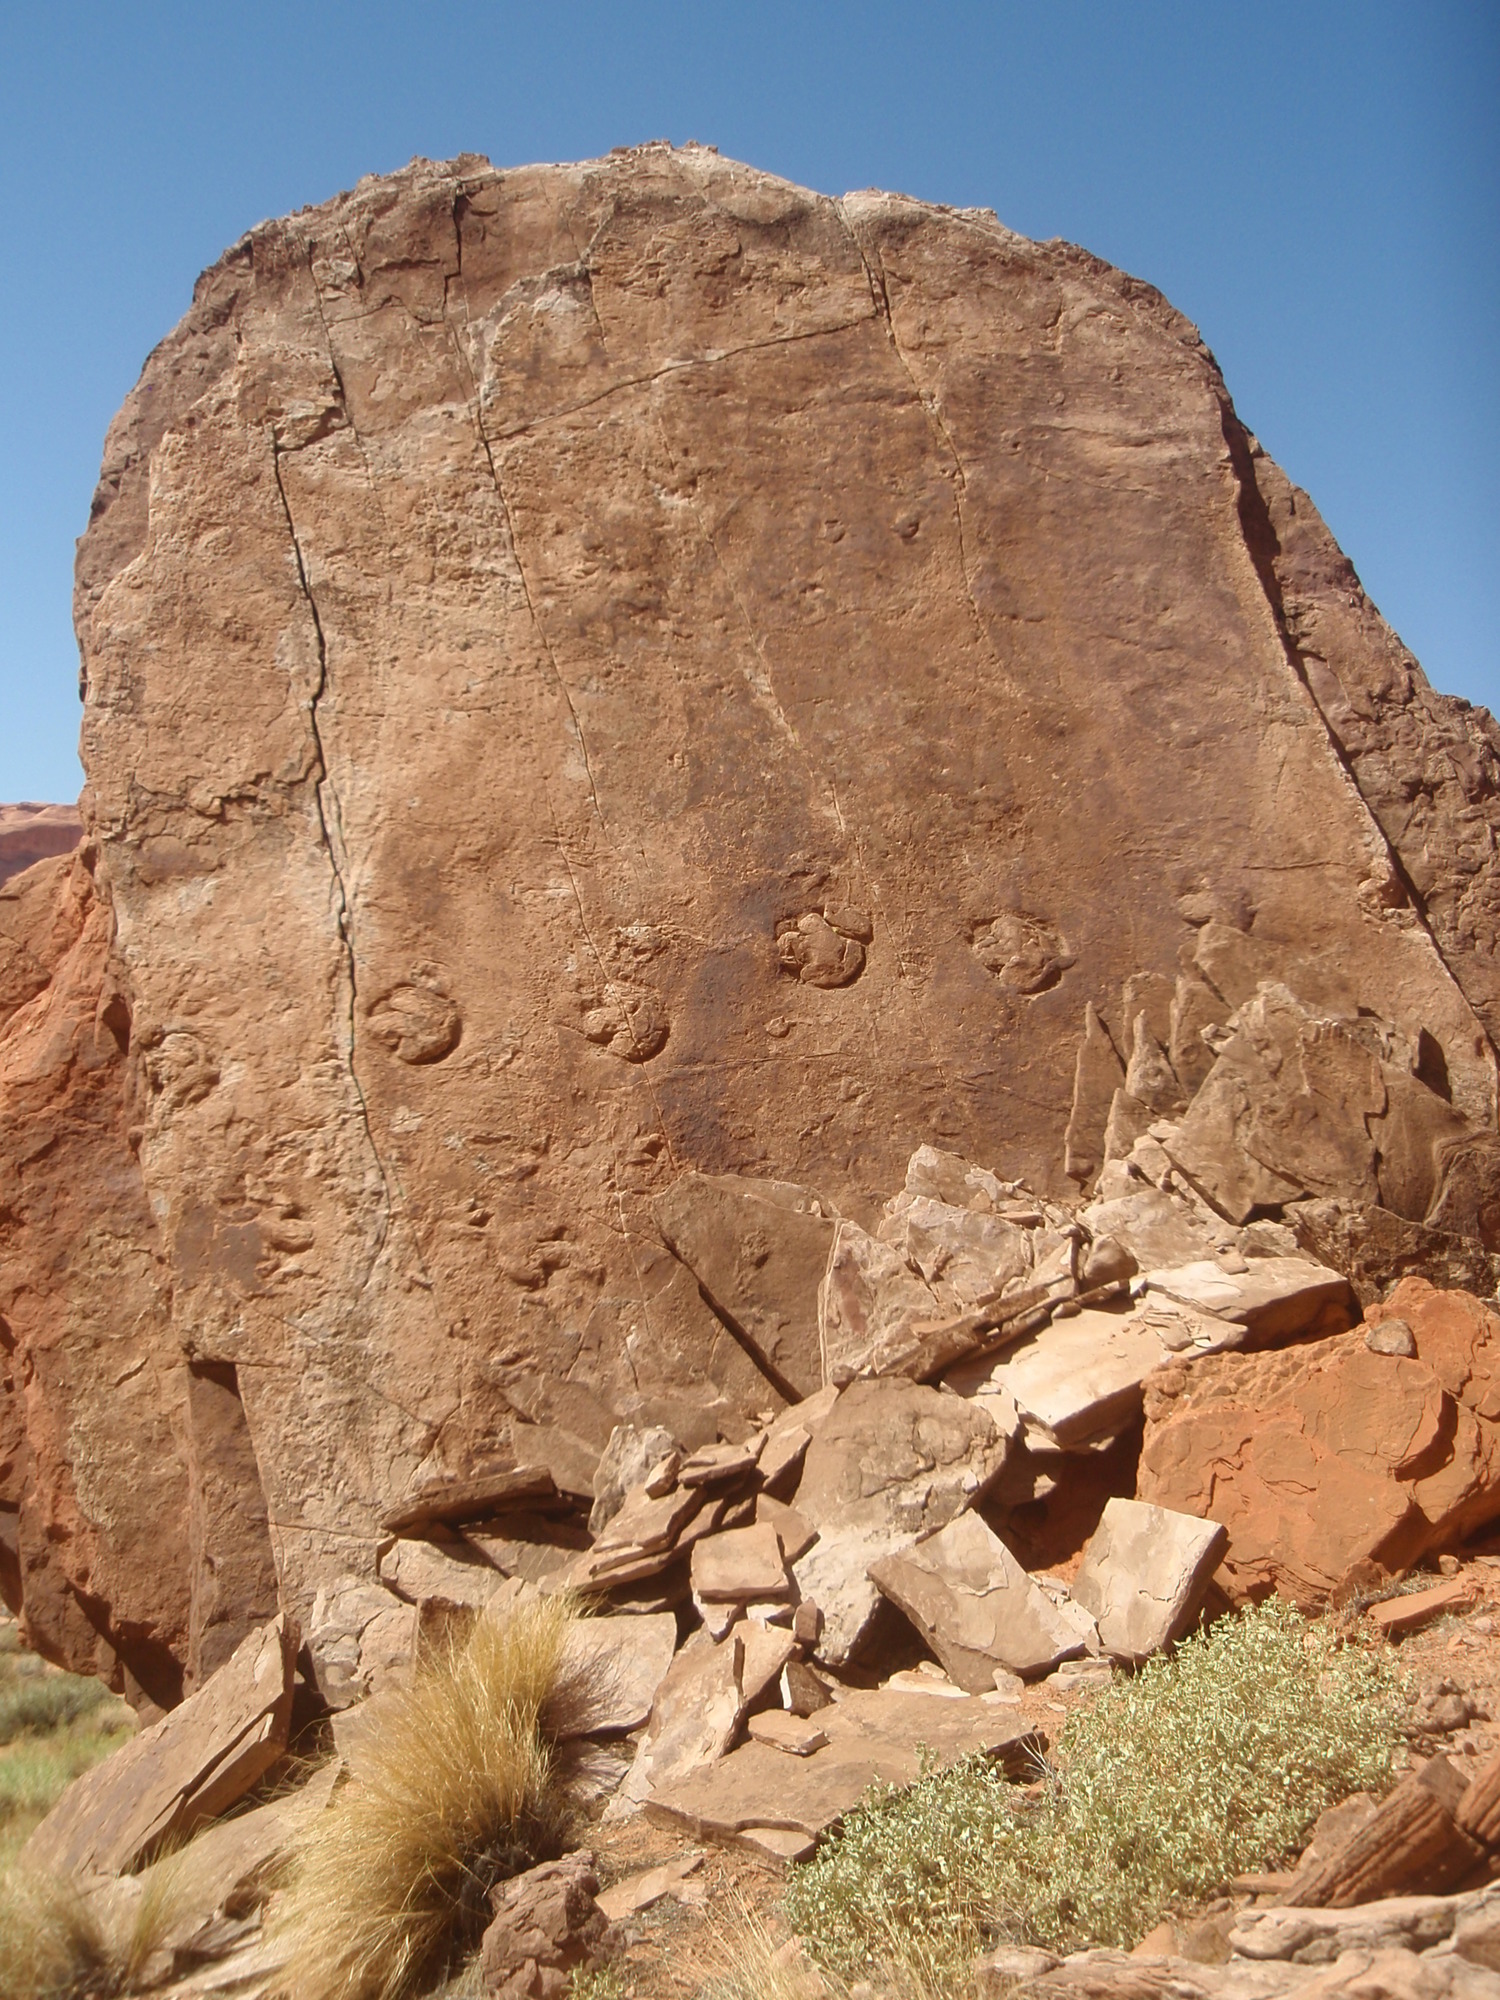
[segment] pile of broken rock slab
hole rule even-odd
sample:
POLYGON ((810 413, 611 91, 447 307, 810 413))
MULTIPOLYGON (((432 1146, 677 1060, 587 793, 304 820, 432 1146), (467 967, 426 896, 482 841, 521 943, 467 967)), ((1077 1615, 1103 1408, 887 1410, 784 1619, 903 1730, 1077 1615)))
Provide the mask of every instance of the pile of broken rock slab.
MULTIPOLYGON (((355 1578, 318 1596, 308 1633, 338 1757, 306 1788, 209 1827, 212 1903, 193 1906, 197 1929, 174 1940, 173 1968, 207 1994, 225 1950, 244 1977, 275 1969, 256 1933, 268 1862, 359 1766, 361 1741, 423 1647, 539 1593, 577 1593, 595 1612, 576 1627, 558 1727, 561 1772, 606 1829, 632 1815, 781 1864, 807 1856, 874 1782, 910 1783, 925 1756, 943 1765, 977 1752, 1030 1775, 1046 1746, 1032 1693, 1085 1689, 1169 1646, 1202 1618, 1273 1590, 1309 1608, 1365 1597, 1500 1513, 1500 1313, 1414 1277, 1364 1311, 1345 1277, 1307 1257, 1282 1224, 1227 1225, 1179 1180, 1132 1175, 1075 1214, 960 1158, 924 1145, 911 1157, 903 1189, 864 1228, 803 1187, 687 1173, 658 1202, 661 1230, 716 1307, 786 1385, 788 1402, 743 1436, 686 1447, 661 1428, 618 1426, 600 1456, 562 1447, 428 1482, 388 1517, 375 1581, 355 1578)), ((199 1692, 74 1786, 33 1838, 33 1857, 117 1897, 138 1895, 151 1854, 246 1796, 286 1748, 297 1675, 297 1637, 284 1617, 253 1635, 199 1692)), ((552 1971, 599 1945, 583 1860, 534 1885, 565 1931, 552 1971)), ((1362 1838, 1380 1848, 1410 1797, 1481 1852, 1437 1760, 1382 1806, 1362 1838)), ((490 1990, 517 1996, 554 1989, 492 1932, 490 1990)), ((1424 1883, 1425 1847, 1396 1874, 1424 1883)))

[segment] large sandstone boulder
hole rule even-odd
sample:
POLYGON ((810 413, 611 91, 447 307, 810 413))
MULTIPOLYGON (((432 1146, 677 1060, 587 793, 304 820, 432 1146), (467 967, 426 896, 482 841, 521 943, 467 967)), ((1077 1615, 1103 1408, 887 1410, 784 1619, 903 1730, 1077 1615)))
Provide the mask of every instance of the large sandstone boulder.
MULTIPOLYGON (((1387 1171, 1355 1146, 1356 1185, 1258 1158, 1259 1127, 1225 1113, 1239 1168, 1318 1199, 1390 1202, 1445 1235, 1482 1210, 1483 1145, 1494 1130, 1500 753, 1486 717, 1431 694, 1308 506, 1244 433, 1198 334, 1153 291, 1066 244, 1030 244, 994 219, 869 192, 834 202, 696 149, 650 146, 591 164, 497 172, 475 157, 411 168, 246 236, 206 276, 113 426, 77 577, 97 923, 89 961, 32 989, 0 1042, 1 1263, 46 1274, 16 1305, 2 1501, 16 1510, 29 1619, 60 1658, 155 1646, 163 1692, 253 1623, 269 1580, 296 1616, 375 1569, 381 1522, 530 1422, 597 1454, 620 1421, 695 1443, 744 1428, 807 1381, 815 1325, 777 1327, 801 1361, 764 1368, 755 1328, 662 1244, 652 1207, 681 1173, 807 1182, 870 1231, 915 1145, 931 1141, 1063 1199, 1206 1082, 1227 1023, 1268 983, 1316 1019, 1390 1023, 1368 1090, 1410 1104, 1426 1150, 1387 1171), (56 1036, 101 1054, 98 1137, 56 1112, 81 1081, 56 1036), (141 1289, 83 1284, 84 1244, 141 1289)), ((761 1298, 753 1230, 734 1238, 734 1297, 761 1298)))

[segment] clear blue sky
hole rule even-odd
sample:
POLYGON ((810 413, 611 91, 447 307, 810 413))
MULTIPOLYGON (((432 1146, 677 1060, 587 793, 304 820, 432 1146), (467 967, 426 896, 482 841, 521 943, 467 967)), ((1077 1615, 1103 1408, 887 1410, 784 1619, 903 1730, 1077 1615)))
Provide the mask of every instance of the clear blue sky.
POLYGON ((485 152, 496 164, 585 157, 648 138, 694 139, 830 194, 872 184, 954 204, 989 206, 1025 234, 1068 237, 1157 285, 1203 329, 1245 420, 1322 509, 1377 602, 1441 688, 1500 707, 1500 7, 1492 0, 1295 0, 993 4, 613 3, 259 1, 0 1, 0 799, 72 797, 79 785, 75 654, 68 613, 73 542, 85 522, 104 432, 145 356, 187 306, 195 274, 248 227, 421 155, 485 152))

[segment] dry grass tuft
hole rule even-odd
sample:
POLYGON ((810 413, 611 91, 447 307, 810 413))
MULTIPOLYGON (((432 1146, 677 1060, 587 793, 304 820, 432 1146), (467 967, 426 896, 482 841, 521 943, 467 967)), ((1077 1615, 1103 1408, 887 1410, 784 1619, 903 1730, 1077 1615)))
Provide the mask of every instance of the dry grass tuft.
POLYGON ((537 1599, 494 1619, 480 1617, 466 1637, 420 1668, 408 1687, 380 1697, 380 1720, 353 1754, 349 1782, 295 1850, 275 1935, 289 1952, 289 2000, 399 2000, 423 1980, 436 1977, 474 1943, 488 1919, 488 1893, 495 1882, 560 1851, 562 1827, 542 1718, 557 1683, 574 1610, 564 1599, 537 1599))
POLYGON ((847 1990, 842 1981, 813 1965, 794 1940, 776 1933, 758 1910, 741 1898, 729 1912, 714 1919, 702 1942, 693 1949, 685 1970, 697 1989, 699 2000, 844 2000, 847 1990))
POLYGON ((111 2000, 138 1990, 170 1929, 176 1908, 176 1880, 171 1867, 161 1866, 142 1893, 114 1905, 86 1897, 72 1879, 46 1875, 17 1864, 0 1877, 0 2000, 111 2000))

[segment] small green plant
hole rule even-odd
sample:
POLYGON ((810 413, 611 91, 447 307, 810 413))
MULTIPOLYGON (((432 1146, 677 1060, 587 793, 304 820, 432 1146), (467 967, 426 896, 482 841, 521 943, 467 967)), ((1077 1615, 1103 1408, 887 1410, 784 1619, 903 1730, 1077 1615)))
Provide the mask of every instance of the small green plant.
POLYGON ((596 1967, 578 1969, 572 1975, 568 1991, 569 2000, 625 2000, 627 1984, 624 1972, 618 1965, 607 1963, 596 1967))
POLYGON ((1177 1902, 1202 1898, 1235 1873, 1276 1865, 1296 1850, 1319 1812, 1354 1790, 1387 1788, 1407 1697, 1389 1661, 1274 1601, 1221 1622, 1107 1691, 1069 1721, 1041 1797, 1027 1800, 980 1758, 871 1799, 849 1816, 841 1834, 793 1875, 785 1902, 789 1919, 822 1963, 846 1977, 918 1954, 934 1965, 962 1966, 983 1943, 999 1936, 1060 1950, 1133 1943, 1177 1902))
POLYGON ((36 1825, 73 1779, 118 1747, 133 1731, 134 1719, 126 1705, 95 1680, 58 1672, 21 1647, 16 1622, 0 1617, 0 1868, 13 1858, 36 1825))

